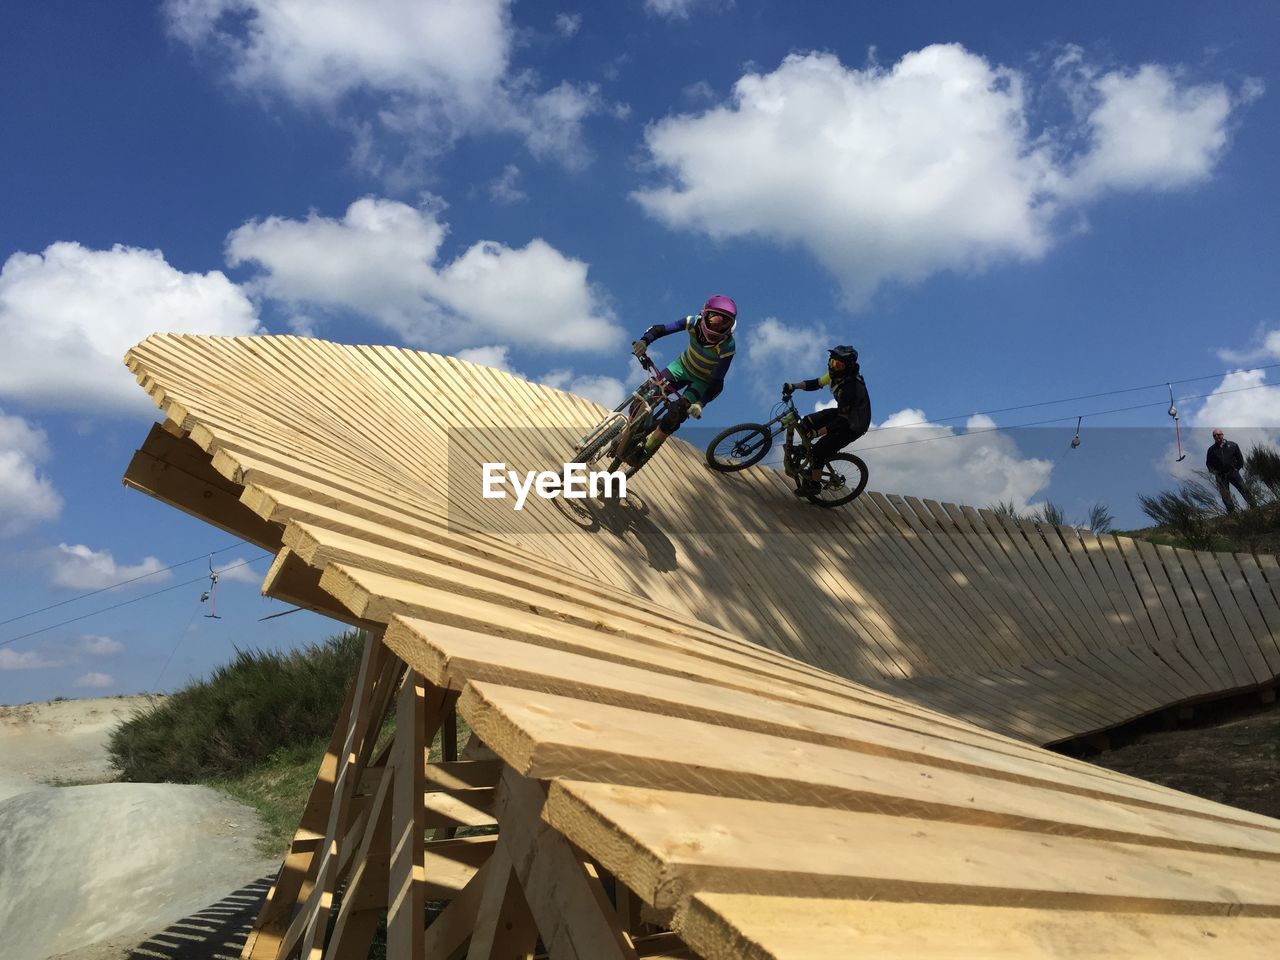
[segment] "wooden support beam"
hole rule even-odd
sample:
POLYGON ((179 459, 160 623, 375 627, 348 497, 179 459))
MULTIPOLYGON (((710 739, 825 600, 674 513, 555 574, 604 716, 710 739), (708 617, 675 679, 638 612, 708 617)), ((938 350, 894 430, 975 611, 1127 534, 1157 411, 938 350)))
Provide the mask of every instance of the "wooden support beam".
POLYGON ((423 800, 426 787, 423 759, 428 746, 447 715, 453 712, 457 694, 428 683, 418 674, 410 670, 406 675, 397 707, 395 752, 398 772, 393 791, 388 900, 388 954, 393 957, 422 957, 424 948, 426 889, 425 842, 425 806, 423 800))
POLYGON ((396 777, 392 806, 392 829, 389 848, 391 859, 388 892, 388 954, 392 957, 421 957, 423 951, 425 897, 422 889, 425 876, 424 860, 423 759, 429 742, 425 729, 429 713, 428 684, 415 671, 408 671, 397 706, 396 735, 394 753, 400 775, 396 777))
POLYGON ((319 586, 320 574, 301 560, 288 547, 281 547, 277 553, 275 560, 265 576, 262 590, 263 594, 293 605, 306 608, 344 623, 374 632, 380 632, 385 625, 355 616, 319 586))
POLYGON ((360 749, 370 727, 379 724, 382 718, 370 717, 367 710, 376 680, 390 655, 377 634, 369 633, 354 687, 351 715, 344 736, 315 884, 305 906, 295 919, 281 947, 280 957, 292 955, 294 945, 300 943, 302 956, 308 960, 320 960, 330 911, 339 878, 339 860, 351 820, 351 807, 357 781, 355 774, 360 749))
POLYGON ((504 856, 504 868, 489 871, 480 901, 466 960, 532 960, 538 937, 538 931, 518 878, 509 858, 504 856))
POLYGON ((367 957, 373 934, 376 930, 385 901, 389 867, 387 857, 370 857, 370 852, 386 850, 389 841, 391 824, 391 794, 396 772, 394 756, 384 770, 369 810, 366 828, 353 859, 355 864, 343 893, 343 897, 329 941, 324 953, 325 960, 360 960, 367 957))
POLYGON ((189 438, 177 436, 159 424, 153 424, 148 437, 134 455, 122 479, 125 486, 137 490, 271 552, 277 551, 281 545, 282 528, 263 519, 239 500, 244 488, 224 477, 212 468, 211 457, 189 438))
POLYGON ((539 819, 547 795, 543 784, 524 778, 508 767, 500 781, 497 804, 500 832, 499 849, 507 848, 531 910, 552 960, 575 958, 598 960, 637 960, 637 956, 621 926, 598 879, 588 873, 581 855, 563 836, 539 819))
POLYGON ((308 897, 318 864, 314 854, 322 839, 332 801, 337 769, 355 694, 357 678, 350 684, 329 745, 320 767, 293 841, 242 950, 241 960, 275 960, 284 934, 299 903, 308 897))
POLYGON ((423 942, 423 952, 419 955, 425 960, 454 960, 469 940, 474 929, 480 903, 490 872, 510 871, 510 860, 505 850, 495 844, 493 855, 477 871, 470 881, 435 919, 426 930, 423 942))
MULTIPOLYGON (((491 788, 458 792, 427 792, 424 804, 425 811, 424 825, 429 828, 447 829, 451 831, 461 827, 479 827, 494 824, 493 807, 494 790, 491 788)), ((441 840, 450 839, 442 836, 441 840)))

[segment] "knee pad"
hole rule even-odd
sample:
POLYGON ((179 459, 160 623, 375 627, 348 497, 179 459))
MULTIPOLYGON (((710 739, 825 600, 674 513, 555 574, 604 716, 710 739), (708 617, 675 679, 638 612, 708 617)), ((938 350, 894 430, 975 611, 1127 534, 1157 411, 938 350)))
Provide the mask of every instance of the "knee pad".
POLYGON ((674 433, 688 417, 689 402, 683 396, 677 403, 673 404, 660 421, 659 425, 663 431, 668 434, 674 433))

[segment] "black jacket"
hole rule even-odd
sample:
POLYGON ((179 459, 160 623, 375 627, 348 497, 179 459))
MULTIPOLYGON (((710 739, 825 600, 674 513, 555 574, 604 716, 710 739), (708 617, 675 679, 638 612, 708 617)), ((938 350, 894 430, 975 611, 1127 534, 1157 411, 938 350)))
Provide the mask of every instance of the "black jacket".
POLYGON ((1208 448, 1206 459, 1206 466, 1211 473, 1216 474, 1228 473, 1242 469, 1244 465, 1244 459, 1239 447, 1235 442, 1225 439, 1220 448, 1216 442, 1208 448))

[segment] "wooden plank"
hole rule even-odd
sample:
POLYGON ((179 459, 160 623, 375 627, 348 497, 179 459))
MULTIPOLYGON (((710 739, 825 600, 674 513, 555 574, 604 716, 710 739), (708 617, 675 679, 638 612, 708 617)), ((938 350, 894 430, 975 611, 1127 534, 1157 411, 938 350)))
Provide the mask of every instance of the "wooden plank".
POLYGON ((831 810, 574 781, 553 782, 542 817, 658 909, 682 909, 693 895, 707 891, 850 899, 925 901, 1168 914, 1280 917, 1280 862, 1056 836, 869 813, 831 810))
POLYGON ((487 826, 494 823, 493 808, 493 788, 458 792, 428 792, 425 796, 423 825, 428 828, 450 828, 487 826))
MULTIPOLYGON (((865 687, 852 686, 794 671, 792 677, 780 670, 767 670, 749 657, 733 657, 720 648, 692 648, 677 637, 656 633, 641 637, 590 630, 365 571, 336 564, 326 567, 320 586, 359 616, 378 622, 389 622, 393 616, 420 617, 540 645, 577 652, 589 649, 599 658, 640 666, 679 676, 705 678, 751 690, 759 689, 765 680, 773 696, 798 700, 842 711, 849 709, 849 701, 877 704, 895 712, 904 709, 899 701, 865 687)), ((961 725, 935 712, 930 717, 937 722, 957 728, 961 725)), ((926 711, 913 711, 918 717, 926 711)))
POLYGON ((1082 607, 1074 591, 1062 576, 1056 560, 1050 554, 1036 525, 1016 522, 1011 518, 998 516, 985 509, 981 514, 991 527, 1004 533, 999 541, 1017 558, 1024 577, 1035 584, 1041 596, 1048 596, 1057 615, 1056 622, 1068 628, 1074 639, 1073 652, 1107 642, 1099 626, 1092 616, 1082 607))
POLYGON ((208 455, 190 440, 177 438, 159 424, 154 424, 142 447, 136 451, 123 477, 124 484, 273 553, 279 549, 281 531, 276 525, 266 522, 240 501, 241 487, 227 480, 211 468, 208 455))
POLYGON ((1222 689, 1230 684, 1229 676, 1221 663, 1210 663, 1198 645, 1196 630, 1202 619, 1193 625, 1193 620, 1183 608, 1179 598, 1178 589, 1172 574, 1154 545, 1146 541, 1128 540, 1125 548, 1136 553, 1151 579, 1159 599, 1160 607, 1172 630, 1164 635, 1172 638, 1175 649, 1185 663, 1199 679, 1202 690, 1222 689))
POLYGON ((1238 649, 1254 679, 1260 683, 1270 680, 1274 675, 1260 649, 1260 635, 1255 635, 1244 609, 1252 607, 1255 613, 1257 608, 1251 603, 1242 604, 1238 602, 1244 598, 1238 596, 1231 590, 1222 567, 1222 560, 1230 562, 1230 554, 1220 555, 1203 551, 1197 551, 1195 557, 1209 586, 1238 649))
POLYGON ((1229 671, 1233 687, 1247 687, 1256 682, 1241 649, 1205 575, 1195 552, 1173 547, 1173 561, 1179 564, 1202 616, 1209 626, 1209 640, 1229 671))
POLYGON ((1218 646, 1197 594, 1193 589, 1174 548, 1163 545, 1153 545, 1140 540, 1136 545, 1145 555, 1149 552, 1153 563, 1158 564, 1170 584, 1171 601, 1187 622, 1192 642, 1198 653, 1199 660, 1213 672, 1216 690, 1231 689, 1240 685, 1234 670, 1218 646))
POLYGON ((309 565, 287 547, 281 547, 265 576, 262 590, 263 594, 288 604, 317 612, 332 619, 375 633, 382 629, 383 624, 353 614, 320 586, 320 572, 309 565))
POLYGON ((1280 672, 1280 605, 1270 589, 1257 562, 1251 555, 1237 554, 1235 558, 1237 568, 1245 581, 1263 622, 1265 633, 1270 643, 1270 647, 1263 645, 1264 653, 1273 669, 1280 672))
MULTIPOLYGON (((534 779, 571 779, 845 810, 860 810, 935 821, 944 821, 1183 850, 1198 850, 1275 860, 1280 871, 1280 833, 1203 820, 1189 813, 1132 808, 929 765, 848 751, 489 684, 473 683, 466 688, 458 705, 477 733, 519 773, 534 779)), ((1180 796, 1171 791, 1166 795, 1172 807, 1180 796)))
POLYGON ((704 960, 828 960, 851 955, 863 960, 945 960, 1060 960, 1064 957, 1123 960, 1141 957, 1175 958, 1213 956, 1258 960, 1274 957, 1274 921, 1242 917, 1156 915, 1130 912, 1121 914, 1092 910, 1057 910, 1012 906, 974 906, 951 903, 893 903, 878 901, 822 900, 729 893, 705 893, 695 896, 676 924, 704 960))
MULTIPOLYGON (((789 703, 760 695, 766 691, 738 691, 692 680, 655 675, 639 667, 628 667, 439 625, 397 620, 385 636, 389 646, 437 684, 453 686, 486 681, 596 701, 646 712, 693 720, 810 743, 932 765, 1124 803, 1165 808, 1172 802, 1167 790, 1099 767, 977 731, 967 740, 944 728, 930 729, 928 725, 905 726, 893 716, 874 712, 836 714, 820 710, 807 703, 789 703)), ((1205 815, 1277 828, 1271 819, 1177 794, 1178 805, 1192 804, 1205 815)))
POLYGON ((460 894, 492 855, 497 841, 497 836, 491 834, 426 842, 424 849, 425 896, 429 900, 452 900, 460 894))

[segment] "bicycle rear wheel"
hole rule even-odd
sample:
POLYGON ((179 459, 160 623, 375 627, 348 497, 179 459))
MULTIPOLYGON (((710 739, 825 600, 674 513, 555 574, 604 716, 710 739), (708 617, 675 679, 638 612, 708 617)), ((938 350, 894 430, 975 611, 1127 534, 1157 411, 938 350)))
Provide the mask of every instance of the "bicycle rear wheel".
POLYGON ((825 508, 835 508, 849 503, 863 492, 868 482, 868 470, 866 464, 859 457, 845 453, 834 454, 823 469, 822 486, 818 492, 808 497, 810 501, 825 508))
POLYGON ((772 434, 765 425, 753 423, 747 423, 727 428, 712 440, 706 451, 706 462, 710 468, 719 472, 732 472, 744 469, 757 463, 765 457, 771 448, 773 440, 772 434))

